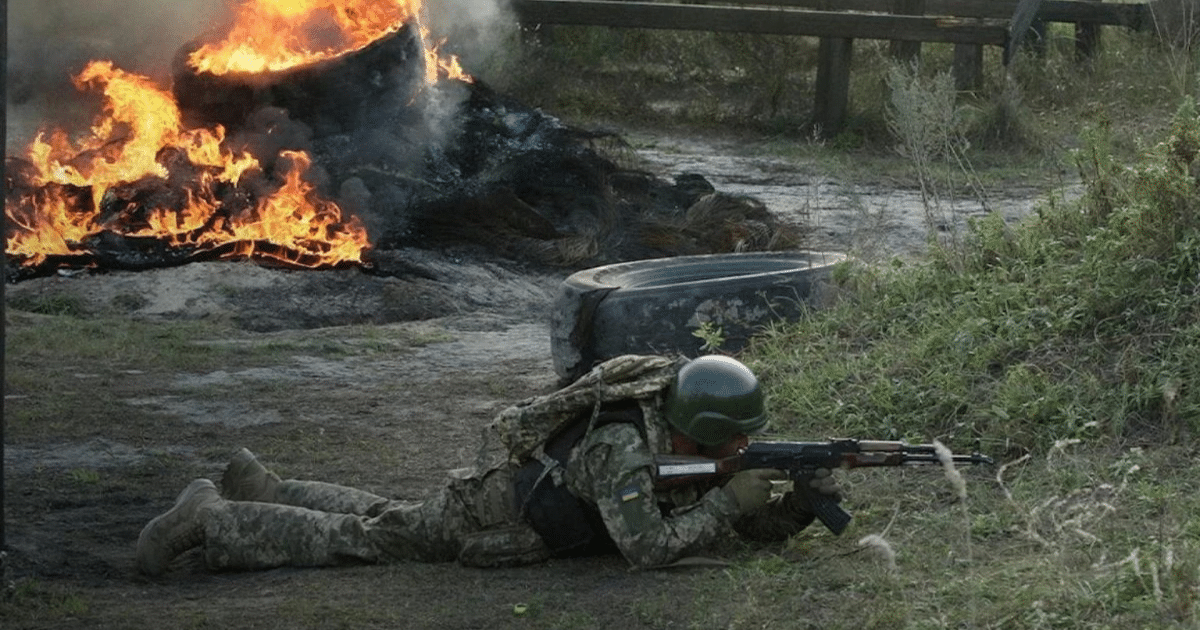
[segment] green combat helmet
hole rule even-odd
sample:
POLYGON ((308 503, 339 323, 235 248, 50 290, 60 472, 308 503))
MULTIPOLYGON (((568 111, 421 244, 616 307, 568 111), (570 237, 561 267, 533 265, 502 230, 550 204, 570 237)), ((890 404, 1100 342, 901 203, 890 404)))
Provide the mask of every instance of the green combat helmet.
POLYGON ((735 435, 756 433, 766 425, 764 398, 758 380, 750 369, 737 360, 725 356, 711 355, 694 359, 682 367, 667 394, 665 413, 668 423, 688 437, 705 446, 716 446, 724 443, 735 435))

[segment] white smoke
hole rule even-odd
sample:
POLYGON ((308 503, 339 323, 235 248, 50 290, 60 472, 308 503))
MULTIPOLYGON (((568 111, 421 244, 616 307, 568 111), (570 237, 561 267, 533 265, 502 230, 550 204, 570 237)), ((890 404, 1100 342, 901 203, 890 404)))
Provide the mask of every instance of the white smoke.
POLYGON ((152 77, 165 87, 169 84, 172 59, 180 46, 220 24, 227 14, 225 2, 218 0, 8 0, 8 85, 7 143, 9 155, 21 152, 40 128, 46 126, 76 128, 89 122, 95 111, 81 105, 71 80, 92 60, 111 60, 121 69, 152 77))
POLYGON ((489 58, 510 40, 516 29, 516 21, 507 0, 424 0, 425 18, 434 43, 440 45, 440 50, 460 56, 466 72, 471 73, 473 64, 489 58))

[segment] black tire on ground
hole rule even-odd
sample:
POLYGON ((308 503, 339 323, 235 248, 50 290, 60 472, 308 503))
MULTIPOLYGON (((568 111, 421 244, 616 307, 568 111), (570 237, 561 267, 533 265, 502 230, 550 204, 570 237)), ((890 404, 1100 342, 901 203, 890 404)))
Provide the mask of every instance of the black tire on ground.
POLYGON ((572 381, 587 372, 597 362, 623 354, 681 354, 692 358, 706 352, 703 340, 694 334, 706 321, 721 329, 721 352, 729 353, 744 349, 750 337, 774 321, 797 319, 821 303, 834 264, 844 259, 841 254, 801 251, 687 256, 620 263, 584 270, 571 275, 561 285, 552 311, 551 344, 555 372, 564 381, 572 381))

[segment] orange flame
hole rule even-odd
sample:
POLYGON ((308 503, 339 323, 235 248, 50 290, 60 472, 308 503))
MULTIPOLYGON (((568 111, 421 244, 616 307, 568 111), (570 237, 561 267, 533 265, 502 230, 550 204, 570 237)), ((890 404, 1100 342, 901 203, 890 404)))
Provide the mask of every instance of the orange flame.
POLYGON ((426 60, 427 84, 435 84, 439 75, 465 81, 471 80, 452 55, 443 61, 427 41, 427 31, 421 24, 421 0, 243 0, 237 10, 231 30, 223 41, 203 46, 189 56, 189 65, 197 71, 215 74, 276 72, 315 63, 361 49, 411 22, 419 26, 426 60))
MULTIPOLYGON (((437 47, 429 44, 430 33, 428 29, 422 26, 420 30, 425 59, 425 79, 427 84, 432 85, 436 84, 441 75, 453 80, 458 80, 470 83, 474 80, 463 70, 457 57, 453 55, 442 58, 437 51, 437 47)), ((445 41, 438 43, 439 47, 445 41)))
POLYGON ((154 236, 171 245, 188 245, 210 250, 240 243, 227 256, 266 256, 298 266, 323 266, 359 260, 369 246, 364 226, 356 219, 343 220, 337 204, 317 198, 312 186, 299 179, 310 163, 305 153, 285 154, 294 163, 281 189, 258 204, 256 210, 229 222, 216 190, 219 185, 235 186, 249 170, 262 171, 258 161, 246 153, 235 153, 223 146, 224 128, 187 129, 182 126, 180 111, 170 94, 154 86, 150 79, 115 69, 109 61, 92 62, 75 80, 78 88, 103 91, 103 110, 87 136, 74 143, 64 130, 39 135, 29 148, 28 157, 33 172, 29 182, 39 188, 6 209, 14 228, 9 235, 6 251, 35 266, 53 255, 77 255, 83 241, 107 230, 131 236, 154 236), (170 207, 135 208, 140 216, 132 221, 120 203, 103 204, 115 188, 141 181, 168 181, 174 176, 164 164, 174 155, 185 155, 195 179, 177 184, 184 200, 182 205, 166 202, 170 207))
MULTIPOLYGON (((260 165, 250 154, 232 152, 226 145, 223 127, 185 129, 178 106, 169 92, 156 87, 150 79, 114 68, 111 62, 95 61, 74 78, 78 89, 102 92, 103 110, 88 134, 77 140, 61 129, 38 135, 27 151, 32 172, 27 183, 38 188, 5 208, 11 222, 6 251, 35 266, 51 256, 79 254, 88 239, 106 231, 132 236, 157 238, 168 244, 220 251, 222 256, 268 257, 297 266, 321 266, 360 261, 369 244, 364 226, 356 218, 344 219, 336 203, 320 199, 302 177, 310 158, 301 152, 283 156, 293 163, 282 187, 251 210, 228 209, 217 190, 235 188, 248 172, 262 173, 260 165), (147 180, 170 184, 175 193, 168 199, 123 201, 119 193, 147 180), (173 166, 182 166, 193 179, 177 173, 173 166)), ((203 46, 188 57, 192 69, 214 74, 272 72, 302 66, 359 50, 411 23, 418 31, 426 68, 426 82, 431 85, 442 77, 471 82, 454 56, 440 57, 422 20, 421 0, 240 0, 231 30, 223 41, 203 46)))
POLYGON ((416 16, 420 0, 247 0, 238 7, 233 28, 224 41, 204 46, 190 55, 189 62, 196 70, 219 74, 234 72, 255 73, 283 70, 316 62, 361 48, 395 30, 416 16))
POLYGON ((118 183, 135 181, 144 176, 166 177, 169 171, 157 160, 162 147, 177 147, 184 150, 193 164, 223 168, 217 179, 235 184, 246 170, 259 167, 257 161, 247 154, 234 155, 220 146, 225 136, 223 128, 187 130, 183 128, 180 112, 172 96, 156 87, 148 78, 121 71, 107 61, 91 62, 74 81, 79 90, 101 90, 104 94, 104 112, 93 124, 90 136, 73 145, 65 131, 55 130, 47 141, 45 134, 39 134, 29 149, 30 160, 40 173, 36 183, 53 183, 92 187, 96 207, 107 189, 118 183))
POLYGON ((172 245, 195 245, 205 250, 235 243, 231 255, 263 257, 301 267, 312 267, 360 260, 362 251, 369 247, 365 228, 355 216, 343 221, 340 208, 333 202, 318 198, 313 185, 303 180, 303 175, 311 165, 310 157, 302 151, 283 151, 280 156, 292 162, 283 185, 273 194, 259 201, 251 217, 231 222, 215 216, 218 209, 207 199, 193 199, 184 213, 159 211, 147 218, 148 228, 130 233, 134 236, 171 236, 172 245), (201 230, 215 221, 211 229, 201 230))
MULTIPOLYGON (((305 152, 285 151, 282 156, 293 160, 293 167, 286 176, 285 183, 277 192, 259 203, 256 213, 259 220, 229 227, 236 240, 248 243, 269 243, 300 254, 300 257, 288 257, 285 261, 298 266, 314 266, 339 261, 359 261, 362 253, 369 245, 365 228, 355 216, 343 221, 340 209, 335 203, 318 198, 313 185, 303 180, 302 176, 311 164, 311 160, 305 152)), ((278 256, 267 250, 262 254, 278 256)))

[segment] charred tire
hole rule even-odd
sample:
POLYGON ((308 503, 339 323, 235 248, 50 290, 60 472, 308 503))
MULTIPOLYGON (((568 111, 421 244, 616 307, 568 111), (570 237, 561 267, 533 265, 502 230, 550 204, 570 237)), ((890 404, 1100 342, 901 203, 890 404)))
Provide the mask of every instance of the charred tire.
POLYGON ((596 362, 623 354, 681 354, 692 358, 702 353, 704 342, 694 334, 705 321, 720 328, 724 341, 719 350, 732 353, 745 347, 750 337, 772 321, 795 320, 820 303, 834 264, 844 259, 840 254, 813 252, 772 252, 687 256, 620 263, 584 270, 571 275, 561 284, 552 311, 551 346, 555 371, 563 381, 572 381, 587 372, 596 362))

